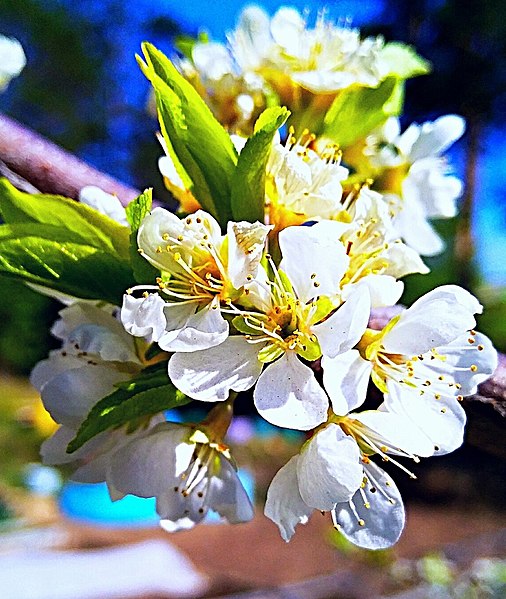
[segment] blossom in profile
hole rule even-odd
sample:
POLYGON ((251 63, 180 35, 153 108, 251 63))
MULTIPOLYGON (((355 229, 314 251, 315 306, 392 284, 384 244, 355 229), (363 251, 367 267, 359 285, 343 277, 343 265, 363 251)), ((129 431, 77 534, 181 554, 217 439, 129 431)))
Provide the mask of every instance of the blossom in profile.
POLYGON ((204 422, 195 425, 177 424, 167 422, 161 423, 119 448, 109 463, 107 480, 114 493, 125 494, 132 493, 141 497, 156 497, 156 504, 162 527, 170 532, 190 528, 205 518, 209 510, 215 511, 231 523, 250 521, 254 514, 251 502, 239 478, 228 448, 222 440, 231 419, 231 406, 222 403, 213 409, 204 422))
POLYGON ((0 92, 6 88, 10 80, 15 77, 18 76, 26 64, 26 57, 22 46, 18 40, 4 36, 0 34, 0 92))
POLYGON ((432 218, 451 218, 457 214, 456 202, 462 192, 462 182, 456 177, 450 174, 447 163, 442 154, 464 134, 465 122, 461 117, 454 115, 446 115, 432 122, 427 122, 421 125, 413 124, 401 135, 399 120, 393 117, 387 120, 383 126, 368 137, 364 151, 374 170, 375 188, 383 194, 393 215, 393 223, 400 237, 421 255, 430 256, 440 253, 444 248, 443 242, 430 223, 432 218))
MULTIPOLYGON (((314 510, 331 513, 335 527, 354 544, 369 549, 382 549, 390 546, 398 540, 404 526, 405 514, 401 496, 392 478, 372 460, 375 455, 383 460, 391 462, 412 478, 417 477, 401 463, 398 458, 408 458, 418 462, 420 457, 428 457, 434 454, 433 445, 425 435, 406 418, 389 412, 373 410, 339 416, 331 415, 328 422, 318 430, 304 445, 299 454, 293 457, 275 476, 269 488, 264 513, 278 525, 282 538, 288 542, 295 532, 296 524, 305 524, 314 510)), ((424 423, 430 427, 430 420, 424 423)))

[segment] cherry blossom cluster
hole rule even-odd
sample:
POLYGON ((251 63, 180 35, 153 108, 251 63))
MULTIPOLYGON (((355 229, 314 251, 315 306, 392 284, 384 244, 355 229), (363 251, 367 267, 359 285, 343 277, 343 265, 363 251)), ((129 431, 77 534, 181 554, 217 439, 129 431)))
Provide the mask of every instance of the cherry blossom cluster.
MULTIPOLYGON (((382 464, 389 461, 405 475, 416 478, 405 462, 448 453, 462 445, 466 415, 459 402, 495 371, 498 357, 488 338, 474 329, 482 306, 471 293, 453 284, 435 288, 392 318, 381 331, 369 327, 372 310, 396 305, 404 291, 403 276, 430 271, 421 257, 440 253, 444 244, 430 224, 432 217, 454 217, 462 183, 450 173, 442 154, 465 131, 462 118, 451 115, 401 131, 397 117, 385 118, 349 148, 340 148, 328 138, 292 128, 275 136, 266 167, 263 221, 218 222, 184 183, 169 147, 159 165, 168 187, 182 203, 179 215, 158 206, 143 218, 136 234, 136 250, 154 275, 126 290, 121 308, 98 302, 69 301, 52 331, 62 344, 32 371, 32 380, 59 429, 41 448, 47 464, 73 463, 76 481, 105 481, 114 500, 128 494, 155 498, 162 526, 170 531, 192 527, 212 509, 234 524, 252 519, 253 507, 241 483, 226 438, 237 394, 251 399, 258 414, 274 426, 307 432, 302 449, 276 473, 268 490, 265 511, 287 542, 314 510, 329 512, 334 525, 353 543, 372 550, 392 546, 403 530, 405 514, 399 491, 382 464), (161 365, 166 379, 182 396, 208 405, 208 416, 198 424, 167 423, 163 412, 137 417, 133 407, 129 425, 105 429, 70 454, 66 449, 98 401, 161 365)), ((216 44, 195 44, 192 63, 180 65, 182 71, 233 91, 244 123, 252 113, 243 97, 268 85, 289 106, 295 89, 327 94, 355 86, 376 86, 390 74, 382 39, 364 39, 346 23, 336 27, 320 17, 312 30, 294 9, 281 8, 271 20, 257 8, 244 12, 239 27, 229 39, 229 48, 216 44), (257 79, 244 77, 246 65, 257 79)), ((125 212, 115 197, 89 187, 81 193, 81 201, 126 225, 125 212)), ((213 110, 220 116, 230 98, 215 92, 213 110)), ((232 138, 239 155, 248 140, 240 126, 232 138)))

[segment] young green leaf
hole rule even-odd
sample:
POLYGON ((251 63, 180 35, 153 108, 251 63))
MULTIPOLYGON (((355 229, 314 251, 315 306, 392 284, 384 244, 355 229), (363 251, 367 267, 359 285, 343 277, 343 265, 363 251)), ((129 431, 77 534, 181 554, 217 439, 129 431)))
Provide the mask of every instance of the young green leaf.
POLYGON ((271 151, 273 138, 277 131, 286 121, 290 113, 285 107, 272 107, 265 110, 259 117, 256 123, 253 135, 247 141, 239 156, 238 162, 232 178, 232 186, 231 205, 233 218, 237 221, 243 220, 251 222, 264 221, 265 187, 266 167, 271 151))
POLYGON ((124 292, 132 283, 133 275, 128 261, 121 259, 107 247, 95 247, 89 244, 78 234, 65 229, 58 225, 19 222, 0 226, 0 273, 10 277, 37 284, 70 295, 86 299, 100 299, 119 305, 124 292))
POLYGON ((416 53, 413 47, 399 42, 390 42, 383 47, 380 56, 380 60, 390 65, 389 71, 389 75, 395 76, 401 79, 406 79, 417 76, 427 74, 431 71, 431 64, 416 53))
POLYGON ((13 187, 7 179, 0 179, 0 213, 4 221, 9 224, 27 223, 36 223, 54 226, 78 235, 85 244, 115 253, 122 259, 128 260, 129 250, 129 233, 127 228, 90 207, 68 198, 46 194, 28 194, 20 191, 13 187))
POLYGON ((390 116, 398 115, 402 111, 404 81, 394 76, 389 76, 378 87, 374 88, 361 87, 340 93, 336 98, 325 116, 323 135, 330 138, 342 147, 345 148, 366 135, 390 116))
POLYGON ((135 378, 123 384, 115 391, 98 402, 92 409, 78 431, 75 437, 68 445, 67 452, 72 453, 101 432, 131 423, 140 418, 152 416, 166 410, 184 405, 191 400, 175 388, 170 382, 167 375, 166 364, 163 364, 163 372, 159 370, 155 372, 142 372, 135 378))
POLYGON ((140 226, 144 218, 150 213, 152 205, 152 189, 146 189, 140 196, 128 204, 126 208, 126 216, 131 228, 130 239, 130 260, 135 279, 139 283, 154 282, 155 278, 160 274, 158 270, 151 265, 147 260, 140 256, 137 240, 137 234, 140 226))
POLYGON ((169 147, 174 153, 176 167, 182 166, 184 170, 181 175, 187 175, 192 181, 192 192, 204 209, 213 214, 224 228, 232 216, 230 201, 230 184, 237 160, 237 154, 229 136, 213 115, 192 85, 184 79, 166 56, 150 44, 144 43, 142 47, 146 62, 138 57, 139 64, 144 74, 151 82, 154 88, 162 133, 169 147))

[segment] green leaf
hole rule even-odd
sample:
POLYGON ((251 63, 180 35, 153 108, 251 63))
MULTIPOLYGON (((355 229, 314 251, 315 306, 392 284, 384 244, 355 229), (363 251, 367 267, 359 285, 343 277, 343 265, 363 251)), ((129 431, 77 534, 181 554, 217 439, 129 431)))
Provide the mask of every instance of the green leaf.
POLYGON ((225 230, 228 221, 232 218, 230 185, 237 160, 237 154, 228 134, 218 122, 192 85, 184 79, 166 56, 150 44, 144 43, 142 47, 146 62, 137 56, 141 70, 154 86, 161 129, 168 146, 174 153, 176 168, 184 168, 184 173, 180 173, 183 179, 185 172, 192 182, 192 192, 204 209, 216 217, 225 230))
POLYGON ((380 60, 389 64, 389 75, 395 76, 401 79, 406 79, 417 76, 427 74, 431 71, 431 64, 416 53, 414 48, 399 42, 391 42, 385 45, 380 55, 380 60))
POLYGON ((86 299, 101 299, 120 306, 123 293, 132 283, 133 275, 128 261, 122 260, 107 247, 94 247, 86 243, 81 236, 57 225, 43 224, 35 222, 0 225, 0 272, 10 277, 37 284, 74 296, 86 299))
POLYGON ((345 91, 338 95, 329 109, 325 118, 323 135, 329 137, 343 148, 364 137, 372 130, 383 122, 390 116, 399 115, 402 109, 404 84, 401 79, 393 76, 387 78, 376 88, 361 87, 345 91))
POLYGON ((256 123, 253 136, 249 138, 239 156, 237 166, 232 178, 231 201, 232 214, 235 221, 264 222, 265 189, 266 167, 271 151, 273 138, 278 129, 285 123, 290 113, 285 107, 272 107, 265 110, 259 117, 256 123))
POLYGON ((128 260, 129 252, 129 233, 128 228, 88 206, 65 197, 46 194, 28 194, 20 191, 13 187, 7 179, 0 179, 0 213, 7 224, 28 223, 36 223, 54 226, 78 235, 82 241, 91 246, 113 252, 123 259, 128 260))
POLYGON ((137 232, 144 218, 150 213, 152 206, 152 189, 150 188, 145 190, 139 197, 131 201, 127 206, 125 210, 127 220, 131 228, 131 232, 137 232))
POLYGON ((152 205, 152 189, 146 189, 140 196, 131 202, 126 208, 126 213, 127 219, 131 227, 130 240, 130 260, 133 272, 136 282, 141 283, 153 283, 156 278, 160 274, 159 270, 154 267, 144 258, 138 252, 137 234, 140 226, 144 218, 150 213, 152 205))
POLYGON ((136 378, 118 385, 118 389, 98 402, 92 409, 78 431, 75 437, 68 445, 67 452, 72 453, 101 432, 135 422, 139 418, 150 417, 163 411, 184 405, 191 400, 175 388, 168 379, 166 362, 161 369, 142 371, 136 378))

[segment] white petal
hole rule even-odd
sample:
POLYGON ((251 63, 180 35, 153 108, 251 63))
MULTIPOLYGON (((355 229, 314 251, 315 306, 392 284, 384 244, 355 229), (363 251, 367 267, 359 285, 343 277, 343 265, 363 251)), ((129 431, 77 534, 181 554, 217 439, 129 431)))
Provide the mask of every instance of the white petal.
POLYGON ((113 368, 97 365, 86 365, 81 368, 69 370, 58 374, 44 385, 41 395, 44 406, 55 421, 73 428, 78 428, 93 406, 100 400, 114 391, 114 383, 127 379, 128 375, 113 368))
POLYGON ((281 468, 274 477, 268 489, 264 513, 269 518, 279 527, 282 538, 287 542, 289 541, 295 532, 295 527, 299 524, 306 524, 310 515, 313 510, 305 504, 300 495, 298 487, 297 470, 298 455, 291 457, 288 463, 281 468))
POLYGON ((42 458, 42 463, 46 465, 53 465, 69 463, 76 461, 76 455, 67 453, 66 449, 68 445, 76 435, 76 429, 65 426, 60 426, 51 437, 50 437, 43 442, 40 449, 40 453, 42 458))
POLYGON ((69 370, 76 368, 81 368, 84 364, 83 359, 71 354, 62 355, 61 351, 56 350, 51 352, 49 358, 38 362, 33 369, 30 375, 30 382, 39 392, 47 382, 58 375, 69 370))
POLYGON ((300 495, 304 502, 309 506, 319 510, 327 511, 332 509, 336 503, 349 500, 362 483, 363 471, 360 461, 360 450, 354 439, 344 433, 340 426, 336 424, 330 424, 314 435, 301 451, 297 466, 297 471, 300 495))
MULTIPOLYGON (((279 243, 283 257, 280 267, 289 277, 301 301, 307 302, 319 295, 334 295, 339 288, 339 283, 348 266, 349 260, 344 247, 337 236, 333 238, 329 233, 330 227, 321 228, 316 225, 312 227, 299 226, 289 227, 279 233, 279 243)), ((336 229, 342 230, 338 222, 336 229)))
POLYGON ((371 462, 369 465, 364 466, 365 473, 368 478, 368 482, 363 490, 365 494, 365 501, 359 490, 351 500, 355 510, 353 510, 349 503, 339 503, 333 511, 333 520, 342 534, 354 544, 367 549, 384 549, 394 544, 399 538, 405 523, 405 513, 403 503, 398 489, 393 481, 386 473, 371 462), (369 508, 365 507, 365 502, 369 505, 369 508))
POLYGON ((83 355, 89 355, 107 362, 129 362, 140 364, 139 360, 136 353, 132 337, 125 335, 119 336, 114 332, 102 326, 94 324, 83 324, 72 331, 66 340, 65 346, 69 346, 83 355))
POLYGON ((178 485, 180 475, 186 470, 194 453, 195 445, 187 441, 190 429, 168 423, 161 423, 142 436, 137 436, 121 447, 112 457, 110 461, 107 477, 113 487, 124 493, 145 497, 157 496, 169 491, 175 495, 174 487, 178 485))
POLYGON ((223 343, 215 347, 195 352, 181 353, 174 354, 169 362, 169 375, 175 386, 188 396, 203 401, 219 401, 227 398, 230 390, 243 391, 252 387, 257 379, 264 365, 258 359, 259 345, 251 344, 242 336, 231 336, 223 343))
POLYGON ((420 134, 417 140, 412 146, 410 154, 410 160, 414 162, 419 159, 429 156, 441 154, 443 152, 462 136, 465 130, 465 119, 456 115, 447 115, 437 119, 436 121, 424 123, 421 128, 420 134))
POLYGON ((240 222, 237 223, 229 221, 227 229, 228 247, 228 273, 233 286, 237 289, 239 289, 256 276, 264 248, 268 232, 272 227, 267 226, 257 221, 256 223, 240 222))
POLYGON ((489 338, 480 333, 476 333, 473 344, 468 344, 470 336, 466 333, 447 346, 442 347, 437 350, 447 358, 441 364, 441 371, 449 374, 460 386, 457 393, 464 396, 475 394, 478 385, 490 377, 497 368, 498 360, 497 353, 489 338))
POLYGON ((416 301, 412 306, 401 314, 398 321, 385 335, 382 340, 385 351, 389 353, 398 353, 412 356, 424 353, 433 348, 450 343, 467 330, 472 329, 475 325, 474 312, 481 311, 481 306, 473 296, 461 288, 452 285, 437 288, 416 301))
POLYGON ((305 27, 305 21, 297 10, 292 7, 280 7, 271 20, 270 27, 271 33, 275 42, 289 51, 296 45, 299 38, 304 31, 305 27))
POLYGON ((268 366, 260 376, 254 391, 254 399, 255 405, 261 416, 271 423, 282 427, 303 430, 309 430, 320 424, 326 420, 328 405, 328 398, 316 379, 312 370, 301 362, 293 352, 287 352, 280 358, 268 366))
POLYGON ((388 453, 395 455, 400 455, 404 452, 417 456, 428 457, 432 455, 434 451, 433 443, 421 432, 419 427, 414 425, 412 421, 400 415, 393 413, 374 410, 369 410, 361 413, 350 415, 350 418, 361 423, 365 428, 365 432, 369 438, 376 441, 377 446, 385 445, 390 448, 388 453))
POLYGON ((385 397, 384 409, 407 418, 427 436, 434 448, 434 455, 442 455, 453 451, 462 445, 466 418, 465 411, 454 397, 437 399, 429 396, 420 396, 417 391, 412 391, 400 385, 389 383, 389 392, 385 397))
POLYGON ((367 287, 361 287, 351 294, 344 304, 323 322, 312 327, 312 332, 317 336, 323 355, 332 358, 349 350, 358 343, 366 329, 369 320, 371 304, 369 292, 367 287))
POLYGON ((110 194, 104 191, 100 187, 90 185, 82 188, 79 193, 79 201, 93 208, 99 212, 109 217, 124 226, 129 226, 127 221, 125 209, 116 195, 110 194))
POLYGON ((371 308, 377 308, 391 306, 397 303, 403 293, 404 287, 403 282, 396 280, 393 276, 385 275, 375 275, 371 274, 366 276, 354 284, 347 284, 343 287, 342 294, 342 298, 346 299, 351 295, 357 293, 361 293, 360 288, 368 290, 370 297, 370 304, 371 308))
POLYGON ((233 67, 232 58, 227 48, 223 45, 219 43, 210 42, 208 43, 195 43, 192 49, 192 58, 196 68, 203 77, 211 79, 218 80, 228 74, 233 73, 233 67))
POLYGON ((223 517, 230 523, 235 523, 246 522, 252 519, 254 515, 253 507, 249 498, 240 480, 236 470, 233 466, 226 458, 221 457, 219 471, 216 475, 212 476, 209 482, 210 487, 208 493, 206 501, 209 505, 211 509, 215 511, 223 517))
POLYGON ((132 295, 126 294, 123 297, 123 304, 121 310, 121 320, 127 332, 134 336, 145 337, 149 342, 158 341, 164 332, 167 323, 164 313, 165 301, 156 293, 152 293, 146 297, 136 298, 132 295))
POLYGON ((404 206, 400 212, 394 217, 393 222, 395 228, 408 246, 412 248, 422 256, 433 256, 442 252, 445 248, 445 244, 427 220, 427 216, 424 210, 414 198, 406 197, 404 206))
POLYGON ((365 400, 372 366, 370 362, 362 358, 357 350, 350 351, 337 356, 333 359, 323 356, 321 363, 323 370, 323 384, 331 400, 332 408, 336 415, 345 415, 362 404, 365 400))
MULTIPOLYGON (((228 323, 221 314, 219 298, 216 296, 209 304, 197 312, 189 316, 175 338, 171 339, 169 335, 162 336, 159 341, 159 345, 167 351, 176 352, 192 352, 206 349, 221 344, 228 337, 229 329, 228 323)), ((180 324, 179 318, 177 318, 178 324, 180 324)))

